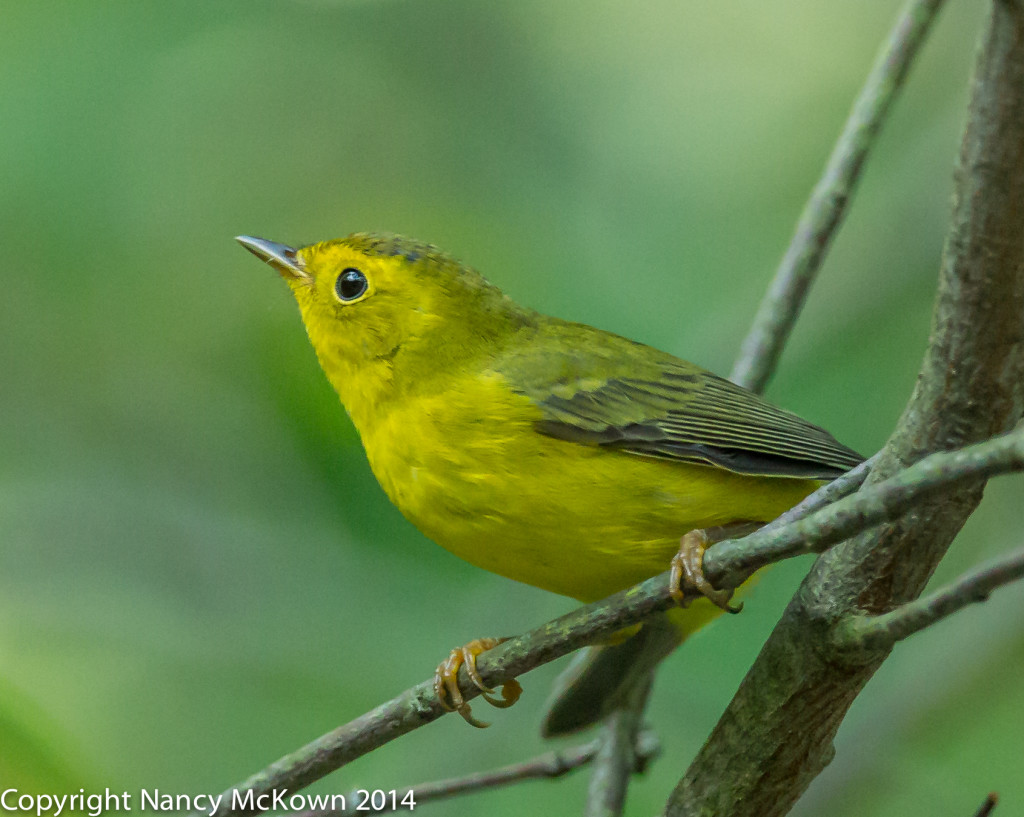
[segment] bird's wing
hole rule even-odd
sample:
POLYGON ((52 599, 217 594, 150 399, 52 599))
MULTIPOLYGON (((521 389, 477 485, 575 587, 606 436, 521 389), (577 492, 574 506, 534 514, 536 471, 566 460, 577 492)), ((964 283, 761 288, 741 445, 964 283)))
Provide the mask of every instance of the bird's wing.
POLYGON ((741 474, 822 479, 832 479, 860 463, 864 458, 833 438, 828 432, 736 385, 694 365, 640 344, 581 325, 563 324, 557 329, 558 342, 536 342, 522 347, 496 367, 517 391, 529 397, 543 414, 536 424, 537 431, 564 440, 618 449, 632 454, 714 465, 741 474))

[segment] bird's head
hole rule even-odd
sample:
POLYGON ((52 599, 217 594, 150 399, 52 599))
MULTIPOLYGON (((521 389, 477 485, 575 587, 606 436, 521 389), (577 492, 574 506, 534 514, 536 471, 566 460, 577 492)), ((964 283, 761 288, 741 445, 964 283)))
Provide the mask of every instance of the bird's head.
POLYGON ((325 371, 349 408, 352 379, 371 375, 393 381, 395 369, 402 369, 402 376, 428 378, 433 372, 482 349, 521 323, 529 313, 513 303, 475 271, 431 245, 391 234, 358 233, 296 249, 259 238, 241 236, 236 239, 246 248, 276 269, 289 285, 299 305, 306 330, 325 371))

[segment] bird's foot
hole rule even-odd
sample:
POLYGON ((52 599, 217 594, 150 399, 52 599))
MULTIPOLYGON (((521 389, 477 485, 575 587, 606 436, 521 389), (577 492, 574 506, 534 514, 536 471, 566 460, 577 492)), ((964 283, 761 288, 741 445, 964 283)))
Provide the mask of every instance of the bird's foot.
POLYGON ((469 703, 465 701, 458 684, 458 672, 460 667, 465 665, 467 673, 474 684, 488 702, 495 707, 504 708, 512 706, 519 698, 522 692, 520 684, 514 679, 505 682, 501 688, 501 698, 494 697, 497 691, 487 686, 480 676, 476 666, 476 659, 478 655, 504 642, 508 638, 481 638, 472 641, 460 648, 453 649, 446 660, 439 665, 435 673, 434 684, 435 695, 442 707, 449 711, 456 711, 470 724, 481 729, 491 725, 476 719, 472 714, 469 703))
POLYGON ((739 613, 742 609, 742 603, 734 606, 729 603, 733 595, 733 589, 722 590, 717 589, 704 577, 703 562, 705 551, 720 538, 713 539, 706 530, 693 530, 683 536, 680 541, 680 548, 671 561, 670 586, 670 595, 682 607, 688 607, 692 599, 687 599, 686 591, 696 592, 705 597, 721 609, 730 613, 739 613))

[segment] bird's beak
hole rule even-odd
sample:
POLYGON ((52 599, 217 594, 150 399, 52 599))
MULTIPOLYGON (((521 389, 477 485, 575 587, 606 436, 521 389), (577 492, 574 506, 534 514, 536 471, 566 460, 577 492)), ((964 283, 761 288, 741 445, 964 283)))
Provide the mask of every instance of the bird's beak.
POLYGON ((297 255, 296 250, 288 246, 260 238, 248 236, 236 236, 236 240, 245 248, 277 270, 283 277, 302 280, 309 280, 311 276, 303 269, 301 260, 297 255))

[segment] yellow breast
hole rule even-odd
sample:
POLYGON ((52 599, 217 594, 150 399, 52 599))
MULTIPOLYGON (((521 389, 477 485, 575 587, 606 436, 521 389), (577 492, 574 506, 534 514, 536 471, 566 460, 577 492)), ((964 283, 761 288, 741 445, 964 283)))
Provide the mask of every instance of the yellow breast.
POLYGON ((377 414, 359 430, 373 471, 394 504, 428 537, 463 559, 492 572, 583 601, 594 601, 666 569, 681 535, 691 530, 743 521, 768 521, 800 500, 819 484, 811 480, 742 476, 715 467, 653 459, 614 450, 554 439, 534 430, 541 413, 527 397, 515 393, 499 375, 492 372, 458 378, 442 393, 412 396, 377 414))

